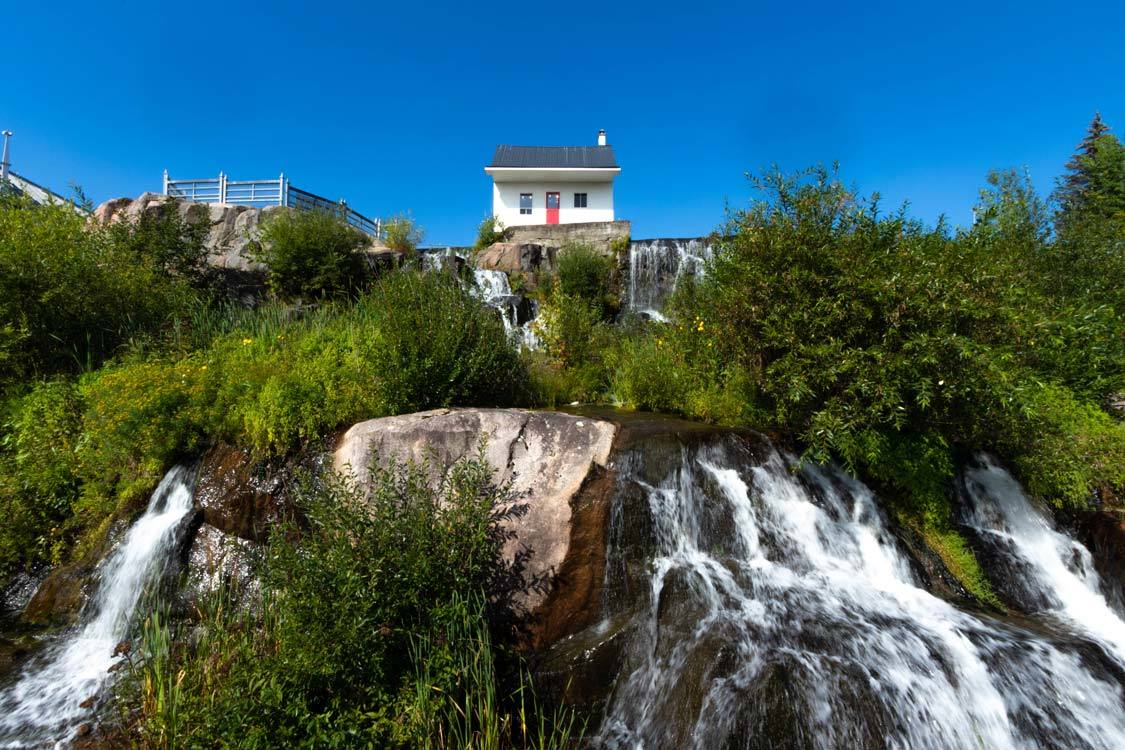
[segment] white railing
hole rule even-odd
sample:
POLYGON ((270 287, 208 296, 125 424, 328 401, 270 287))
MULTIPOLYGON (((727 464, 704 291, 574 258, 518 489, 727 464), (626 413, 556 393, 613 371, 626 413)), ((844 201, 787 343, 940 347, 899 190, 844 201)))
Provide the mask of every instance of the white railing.
POLYGON ((273 180, 232 181, 221 171, 218 178, 189 180, 172 180, 165 169, 163 185, 164 195, 202 203, 229 203, 259 207, 275 205, 288 206, 299 210, 328 212, 339 216, 352 226, 376 238, 381 237, 382 229, 381 220, 369 218, 350 208, 344 200, 332 201, 315 194, 291 186, 284 174, 273 180))

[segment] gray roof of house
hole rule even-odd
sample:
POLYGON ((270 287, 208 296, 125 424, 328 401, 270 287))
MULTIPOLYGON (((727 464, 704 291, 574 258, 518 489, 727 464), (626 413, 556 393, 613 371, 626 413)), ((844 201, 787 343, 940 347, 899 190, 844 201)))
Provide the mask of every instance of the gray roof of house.
POLYGON ((556 168, 617 168, 613 146, 522 146, 498 145, 490 167, 556 168))

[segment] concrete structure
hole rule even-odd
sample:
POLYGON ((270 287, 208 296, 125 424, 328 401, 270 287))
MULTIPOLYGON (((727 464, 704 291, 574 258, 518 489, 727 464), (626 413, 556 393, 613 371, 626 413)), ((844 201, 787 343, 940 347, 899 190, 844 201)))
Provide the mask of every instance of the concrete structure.
POLYGON ((484 171, 493 178, 493 213, 505 227, 614 221, 613 180, 620 171, 612 147, 606 144, 605 130, 601 130, 597 146, 567 146, 555 147, 499 145, 492 162, 484 171))

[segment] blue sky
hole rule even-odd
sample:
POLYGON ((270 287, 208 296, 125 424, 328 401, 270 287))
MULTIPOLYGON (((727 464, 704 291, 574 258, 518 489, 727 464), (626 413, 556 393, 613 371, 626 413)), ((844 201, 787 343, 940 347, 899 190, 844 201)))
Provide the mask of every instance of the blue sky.
POLYGON ((752 194, 743 174, 776 163, 787 170, 839 159, 844 177, 865 192, 880 191, 886 206, 910 199, 915 215, 932 222, 941 212, 964 224, 989 168, 1026 167, 1041 190, 1048 192, 1096 109, 1118 133, 1125 133, 1125 3, 914 4, 776 3, 603 3, 587 2, 250 4, 132 3, 128 5, 9 2, 2 12, 5 51, 0 84, 0 127, 13 130, 13 169, 57 189, 77 181, 95 201, 160 189, 163 168, 180 177, 211 176, 224 169, 233 179, 272 177, 284 170, 296 186, 348 202, 373 217, 408 211, 427 229, 427 244, 467 244, 490 207, 490 183, 483 170, 496 144, 553 145, 593 144, 598 128, 606 128, 623 170, 616 187, 617 217, 633 220, 633 237, 699 235, 721 223, 726 205, 743 206, 752 194))

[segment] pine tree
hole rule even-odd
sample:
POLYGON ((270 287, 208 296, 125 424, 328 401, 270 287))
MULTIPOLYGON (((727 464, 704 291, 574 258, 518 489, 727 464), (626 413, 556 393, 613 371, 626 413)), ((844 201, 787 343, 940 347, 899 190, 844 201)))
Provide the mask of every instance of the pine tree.
POLYGON ((1090 180, 1089 161, 1096 156, 1099 139, 1108 134, 1110 129, 1101 118, 1100 112, 1096 112, 1087 130, 1086 135, 1078 146, 1075 154, 1066 164, 1067 173, 1063 175, 1056 190, 1056 197, 1059 207, 1060 219, 1065 221, 1065 217, 1072 215, 1079 210, 1087 197, 1090 189, 1090 180))

